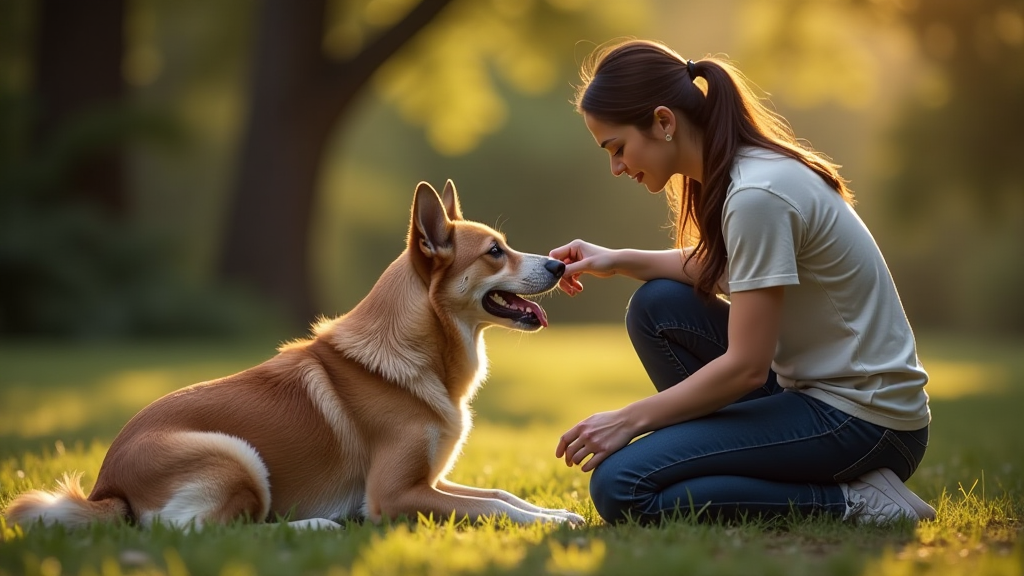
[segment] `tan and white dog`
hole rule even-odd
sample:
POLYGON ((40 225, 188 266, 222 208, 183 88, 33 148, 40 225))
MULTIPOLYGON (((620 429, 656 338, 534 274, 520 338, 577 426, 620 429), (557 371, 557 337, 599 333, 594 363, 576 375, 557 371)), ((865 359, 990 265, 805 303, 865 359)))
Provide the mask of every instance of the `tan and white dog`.
POLYGON ((56 492, 34 491, 17 496, 6 511, 8 519, 21 524, 35 520, 72 526, 122 518, 144 526, 157 522, 183 526, 229 522, 241 518, 260 522, 286 518, 299 527, 336 527, 343 518, 415 517, 417 513, 473 519, 504 514, 515 523, 550 522, 584 523, 582 517, 569 511, 539 508, 503 490, 466 487, 446 480, 472 425, 468 404, 487 371, 483 331, 493 325, 530 332, 548 324, 542 307, 521 297, 550 292, 564 271, 564 264, 544 256, 520 253, 507 246, 504 236, 487 226, 463 219, 455 187, 449 179, 441 196, 426 182, 416 188, 407 248, 386 270, 369 293, 350 313, 315 326, 313 338, 284 345, 273 359, 234 375, 186 387, 156 400, 128 422, 110 446, 91 494, 86 498, 76 476, 66 476, 56 492))

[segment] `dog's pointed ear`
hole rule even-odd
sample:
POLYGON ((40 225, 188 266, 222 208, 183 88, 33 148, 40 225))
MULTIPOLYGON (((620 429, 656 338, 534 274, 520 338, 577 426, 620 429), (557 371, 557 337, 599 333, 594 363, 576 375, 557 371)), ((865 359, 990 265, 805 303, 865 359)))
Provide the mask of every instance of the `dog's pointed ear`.
POLYGON ((447 215, 450 220, 463 220, 459 199, 455 186, 452 180, 448 179, 444 187, 441 197, 447 215))
POLYGON ((452 223, 448 217, 446 209, 434 188, 428 182, 421 182, 416 188, 413 206, 412 220, 410 228, 409 246, 410 250, 420 253, 429 258, 432 258, 451 245, 452 223))

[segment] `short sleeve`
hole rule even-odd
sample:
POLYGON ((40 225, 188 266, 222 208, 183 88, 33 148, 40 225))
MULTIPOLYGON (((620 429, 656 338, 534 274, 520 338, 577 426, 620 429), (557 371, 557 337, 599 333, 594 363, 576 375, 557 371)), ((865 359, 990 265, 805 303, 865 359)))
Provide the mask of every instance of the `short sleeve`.
POLYGON ((761 188, 744 188, 735 191, 727 197, 723 210, 723 231, 728 258, 729 287, 731 292, 736 292, 783 285, 799 284, 797 261, 797 250, 806 229, 804 220, 795 206, 775 193, 761 188))

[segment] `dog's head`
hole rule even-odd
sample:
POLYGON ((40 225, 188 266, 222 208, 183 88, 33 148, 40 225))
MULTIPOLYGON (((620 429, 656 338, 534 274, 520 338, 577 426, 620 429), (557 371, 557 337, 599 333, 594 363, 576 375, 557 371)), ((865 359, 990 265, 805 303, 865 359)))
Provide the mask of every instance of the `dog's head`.
POLYGON ((504 236, 488 226, 463 219, 455 185, 448 180, 440 197, 430 184, 422 181, 416 188, 408 241, 408 252, 418 275, 428 285, 432 304, 474 329, 494 325, 531 332, 547 325, 546 313, 540 305, 525 298, 549 292, 555 287, 565 268, 563 263, 545 256, 518 252, 509 247, 504 236))

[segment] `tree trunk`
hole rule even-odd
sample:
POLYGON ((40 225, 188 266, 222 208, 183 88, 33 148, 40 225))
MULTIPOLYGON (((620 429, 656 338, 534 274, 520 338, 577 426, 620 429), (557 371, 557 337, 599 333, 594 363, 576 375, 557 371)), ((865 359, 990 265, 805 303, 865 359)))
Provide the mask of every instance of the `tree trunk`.
POLYGON ((301 326, 314 320, 308 245, 311 214, 319 168, 327 139, 372 74, 395 52, 436 16, 450 0, 424 0, 392 28, 386 31, 352 59, 341 63, 329 60, 322 52, 325 0, 263 0, 256 43, 251 85, 251 100, 221 260, 221 271, 227 279, 251 285, 257 292, 282 306, 291 321, 301 326))
MULTIPOLYGON (((35 45, 35 71, 34 86, 38 117, 33 136, 33 146, 36 151, 47 149, 59 138, 67 136, 68 127, 87 119, 89 115, 106 113, 122 104, 125 91, 122 69, 125 42, 123 33, 125 9, 124 0, 41 0, 38 5, 35 45)), ((120 150, 104 141, 91 143, 98 149, 90 150, 72 166, 66 186, 71 196, 106 210, 110 214, 122 216, 128 210, 123 180, 123 164, 120 150)))

